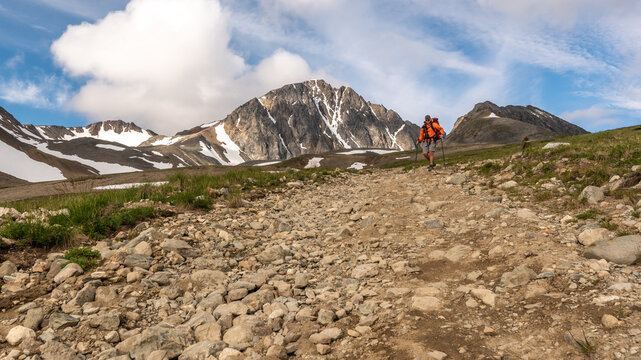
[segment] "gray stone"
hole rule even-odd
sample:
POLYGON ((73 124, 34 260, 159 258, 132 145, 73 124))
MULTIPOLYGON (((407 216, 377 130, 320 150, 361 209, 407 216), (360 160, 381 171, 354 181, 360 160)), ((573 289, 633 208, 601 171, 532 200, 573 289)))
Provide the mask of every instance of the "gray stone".
POLYGON ((411 300, 411 309, 425 312, 432 311, 440 310, 442 307, 442 302, 437 298, 433 296, 413 296, 411 300))
POLYGON ((618 237, 612 240, 604 240, 598 241, 586 248, 584 255, 586 258, 603 259, 618 264, 630 265, 635 263, 641 256, 641 235, 630 235, 628 236, 618 237))
POLYGON ((77 306, 81 306, 86 303, 94 301, 96 293, 96 289, 94 285, 92 284, 86 284, 77 294, 75 298, 72 301, 73 305, 77 306))
POLYGON ((194 257, 198 255, 198 252, 190 245, 186 242, 182 240, 173 238, 172 239, 168 239, 163 242, 160 246, 167 252, 173 251, 179 254, 184 257, 194 257))
POLYGON ((264 264, 268 264, 273 262, 277 260, 282 260, 287 256, 287 252, 279 245, 275 245, 266 249, 256 256, 258 260, 264 264))
POLYGON ((69 261, 63 258, 58 258, 53 260, 50 267, 46 277, 48 279, 54 279, 57 274, 63 269, 60 267, 68 263, 69 261))
POLYGON ((334 321, 335 315, 333 311, 326 309, 320 309, 318 313, 317 318, 317 322, 323 325, 327 325, 332 323, 334 321))
POLYGON ((205 323, 196 327, 194 331, 194 334, 198 342, 199 341, 217 341, 221 340, 222 332, 222 328, 218 323, 214 322, 208 322, 210 323, 205 323))
POLYGON ((223 341, 231 347, 242 350, 250 346, 253 339, 253 334, 251 328, 244 325, 236 325, 226 331, 223 337, 223 341))
POLYGON ((181 354, 185 348, 191 344, 191 335, 185 330, 176 328, 176 329, 157 327, 145 329, 140 336, 136 338, 131 347, 129 354, 134 360, 145 360, 148 354, 156 350, 166 350, 168 358, 174 358, 181 354))
POLYGON ((223 350, 226 346, 225 342, 219 341, 201 341, 186 348, 178 358, 178 360, 206 360, 210 356, 215 356, 223 350))
POLYGON ((480 289, 473 289, 471 290, 471 294, 475 297, 480 300, 487 305, 494 307, 496 302, 496 294, 491 291, 491 290, 479 288, 480 289))
POLYGON ((191 278, 194 282, 199 284, 203 286, 214 286, 222 283, 227 280, 227 276, 223 272, 216 270, 197 270, 191 274, 191 278))
POLYGON ((141 254, 131 254, 126 256, 124 263, 125 266, 130 267, 138 267, 147 270, 150 268, 153 262, 153 258, 149 256, 141 254))
POLYGON ((18 271, 16 265, 12 262, 8 260, 7 260, 0 265, 0 278, 2 278, 5 276, 10 275, 18 271))
POLYGON ((35 308, 27 311, 27 313, 23 322, 23 326, 24 326, 33 330, 38 330, 42 321, 44 317, 42 308, 35 308))
POLYGON ((467 176, 466 178, 465 174, 459 173, 460 174, 456 174, 449 176, 446 180, 446 184, 460 185, 466 182, 467 180, 467 176))
POLYGON ((441 221, 437 219, 433 220, 429 220, 424 222, 425 226, 429 229, 439 229, 443 228, 443 225, 441 221))
POLYGON ((551 143, 547 143, 542 149, 544 150, 551 149, 562 146, 569 146, 570 144, 571 143, 559 142, 549 142, 551 143))
POLYGON ((318 333, 312 334, 309 338, 310 341, 315 344, 328 344, 337 339, 342 335, 342 329, 333 327, 335 328, 329 328, 322 331, 318 333))
POLYGON ((78 324, 79 320, 76 318, 70 315, 62 313, 52 313, 49 318, 49 322, 48 323, 51 328, 55 330, 61 330, 65 328, 74 326, 78 324))
POLYGON ((63 344, 52 340, 48 341, 43 345, 40 348, 41 355, 43 360, 80 360, 80 357, 70 348, 63 344))
POLYGON ((378 268, 378 264, 370 263, 368 264, 362 264, 355 267, 352 271, 351 276, 355 279, 359 279, 376 276, 379 272, 378 268))
POLYGON ((511 272, 507 272, 502 275, 501 280, 502 285, 510 288, 527 284, 530 280, 536 276, 535 272, 530 269, 525 265, 520 265, 512 270, 511 272))
POLYGON ((118 297, 115 287, 111 286, 103 286, 96 289, 95 301, 100 304, 104 306, 109 306, 114 304, 118 297))
POLYGON ((601 201, 604 197, 604 194, 602 189, 598 187, 594 186, 588 186, 584 188, 579 197, 579 200, 583 199, 587 200, 588 203, 592 204, 596 204, 601 201))
POLYGON ((95 316, 89 320, 89 325, 92 327, 98 327, 102 330, 109 331, 118 330, 120 323, 120 315, 117 311, 112 311, 107 313, 100 313, 95 316))
POLYGON ((450 261, 454 262, 458 262, 466 258, 471 254, 472 250, 473 249, 469 246, 465 245, 457 245, 447 251, 444 255, 445 258, 450 261))
POLYGON ((74 263, 68 263, 61 271, 57 273, 53 279, 55 283, 61 283, 73 276, 83 274, 83 270, 78 264, 74 263))
POLYGON ((605 240, 609 239, 610 233, 607 229, 601 228, 597 228, 593 229, 586 229, 579 234, 578 238, 578 242, 585 246, 589 246, 596 242, 596 241, 605 240))
POLYGON ((11 329, 6 336, 5 339, 9 344, 15 346, 19 344, 28 338, 35 338, 36 334, 33 329, 19 325, 12 328, 11 329))
POLYGON ((148 280, 157 284, 161 286, 166 286, 170 284, 171 284, 172 280, 177 277, 177 274, 170 272, 163 271, 159 271, 151 275, 147 278, 148 280))

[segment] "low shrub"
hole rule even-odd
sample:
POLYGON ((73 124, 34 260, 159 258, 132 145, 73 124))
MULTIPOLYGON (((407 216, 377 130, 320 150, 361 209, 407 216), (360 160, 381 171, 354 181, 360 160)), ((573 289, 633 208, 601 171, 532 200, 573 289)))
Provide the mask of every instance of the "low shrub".
POLYGON ((64 256, 65 259, 69 260, 70 263, 75 263, 79 265, 84 271, 91 269, 98 266, 101 258, 101 255, 99 251, 92 250, 91 248, 72 248, 67 251, 64 256))

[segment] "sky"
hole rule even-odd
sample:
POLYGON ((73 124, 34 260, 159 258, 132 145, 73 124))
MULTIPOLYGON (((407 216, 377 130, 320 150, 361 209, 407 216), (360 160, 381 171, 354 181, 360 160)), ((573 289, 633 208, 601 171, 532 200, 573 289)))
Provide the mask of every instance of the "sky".
POLYGON ((534 105, 591 131, 641 124, 641 1, 635 0, 387 0, 0 0, 0 104, 24 124, 78 126, 109 119, 122 119, 166 135, 204 123, 219 120, 250 99, 290 83, 323 78, 335 86, 350 86, 367 100, 397 111, 404 119, 420 124, 426 113, 439 118, 446 129, 450 129, 458 117, 470 111, 476 103, 489 100, 499 105, 534 105))

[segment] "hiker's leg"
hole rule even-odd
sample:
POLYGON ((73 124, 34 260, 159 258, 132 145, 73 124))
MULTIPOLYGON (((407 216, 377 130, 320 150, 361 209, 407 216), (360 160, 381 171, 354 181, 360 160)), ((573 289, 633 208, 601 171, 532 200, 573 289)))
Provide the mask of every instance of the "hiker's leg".
POLYGON ((434 153, 435 152, 431 151, 427 154, 429 154, 429 160, 430 164, 434 164, 434 153))
POLYGON ((423 151, 425 152, 422 153, 425 158, 425 159, 429 160, 428 152, 423 151))

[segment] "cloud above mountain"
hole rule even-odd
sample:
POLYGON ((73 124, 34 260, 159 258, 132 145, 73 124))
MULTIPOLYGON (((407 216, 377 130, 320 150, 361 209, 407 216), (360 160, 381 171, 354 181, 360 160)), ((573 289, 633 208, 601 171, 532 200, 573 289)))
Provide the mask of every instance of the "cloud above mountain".
MULTIPOLYGON (((51 47, 56 62, 67 74, 83 84, 67 104, 68 108, 98 120, 121 118, 166 133, 222 118, 245 101, 288 83, 324 77, 334 85, 348 85, 368 99, 394 109, 407 119, 418 123, 425 113, 437 114, 447 128, 477 102, 488 100, 501 104, 531 104, 558 113, 589 114, 581 110, 616 108, 624 109, 610 115, 612 119, 632 118, 641 112, 641 71, 637 65, 641 57, 641 3, 634 0, 607 2, 596 0, 525 0, 516 2, 505 0, 401 0, 393 2, 378 0, 131 0, 123 11, 112 12, 92 22, 69 26, 65 32, 51 47)), ((581 119, 576 119, 591 130, 598 128, 598 122, 592 127, 581 119)), ((92 10, 77 2, 77 12, 92 10)), ((55 6, 59 0, 40 0, 55 6)))
POLYGON ((113 12, 93 24, 88 23, 72 26, 50 47, 56 61, 71 76, 89 79, 68 104, 71 109, 84 113, 96 120, 113 119, 125 119, 162 132, 171 132, 224 117, 243 101, 286 83, 305 80, 313 75, 308 63, 298 55, 278 49, 254 66, 248 65, 243 58, 229 48, 231 29, 229 25, 230 13, 224 10, 217 1, 203 0, 132 0, 123 11, 113 12))

